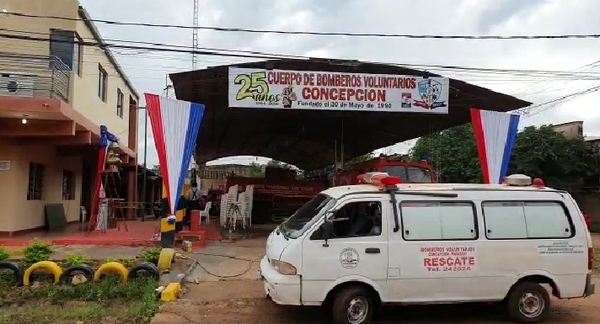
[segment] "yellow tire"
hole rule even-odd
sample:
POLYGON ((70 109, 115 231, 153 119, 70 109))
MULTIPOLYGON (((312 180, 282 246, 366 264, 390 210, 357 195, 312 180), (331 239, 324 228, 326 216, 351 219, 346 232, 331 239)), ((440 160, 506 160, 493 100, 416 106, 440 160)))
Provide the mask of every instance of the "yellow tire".
POLYGON ((94 274, 94 282, 100 281, 101 276, 110 273, 116 273, 120 275, 123 283, 126 283, 128 279, 128 271, 126 267, 122 264, 118 262, 108 262, 103 264, 98 268, 94 274))
POLYGON ((50 261, 41 261, 32 265, 24 272, 23 279, 23 286, 30 286, 30 277, 33 272, 37 270, 42 269, 49 270, 53 274, 54 278, 54 284, 58 284, 60 282, 60 278, 63 273, 63 269, 54 262, 50 261))
POLYGON ((165 272, 170 270, 175 256, 175 250, 171 248, 163 248, 161 250, 157 264, 158 267, 161 272, 165 272))

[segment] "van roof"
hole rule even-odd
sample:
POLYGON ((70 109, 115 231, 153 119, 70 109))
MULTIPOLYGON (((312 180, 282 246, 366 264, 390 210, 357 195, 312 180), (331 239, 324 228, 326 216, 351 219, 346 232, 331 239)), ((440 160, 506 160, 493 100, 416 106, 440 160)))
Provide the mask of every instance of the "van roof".
MULTIPOLYGON (((555 191, 555 189, 546 187, 542 188, 531 186, 512 186, 501 184, 480 184, 458 183, 405 183, 397 185, 399 189, 399 194, 401 194, 403 190, 408 191, 438 192, 443 191, 457 191, 455 190, 465 191, 474 190, 472 191, 489 190, 502 190, 525 191, 555 191)), ((361 184, 357 185, 351 185, 332 187, 322 192, 334 198, 338 198, 349 193, 368 192, 377 192, 381 191, 381 187, 370 184, 361 184)))

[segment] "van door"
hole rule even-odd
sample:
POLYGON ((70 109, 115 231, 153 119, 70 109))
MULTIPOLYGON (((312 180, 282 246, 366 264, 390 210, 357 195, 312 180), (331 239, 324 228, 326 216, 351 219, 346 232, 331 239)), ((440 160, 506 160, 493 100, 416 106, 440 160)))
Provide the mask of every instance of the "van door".
POLYGON ((412 197, 405 199, 399 199, 399 218, 402 226, 398 232, 388 229, 390 254, 388 276, 388 296, 392 302, 433 302, 466 301, 477 299, 481 297, 477 291, 478 287, 486 287, 485 278, 481 276, 478 268, 477 245, 478 231, 476 207, 473 202, 424 197, 412 197))
POLYGON ((312 234, 305 237, 303 242, 302 283, 302 303, 307 304, 315 304, 323 301, 329 291, 334 288, 337 284, 353 280, 361 281, 371 284, 381 291, 385 285, 387 278, 388 246, 387 237, 389 197, 386 201, 382 195, 363 196, 359 198, 349 198, 340 202, 334 209, 334 213, 329 215, 329 219, 333 220, 335 237, 325 242, 321 237, 321 232, 318 228, 312 234))

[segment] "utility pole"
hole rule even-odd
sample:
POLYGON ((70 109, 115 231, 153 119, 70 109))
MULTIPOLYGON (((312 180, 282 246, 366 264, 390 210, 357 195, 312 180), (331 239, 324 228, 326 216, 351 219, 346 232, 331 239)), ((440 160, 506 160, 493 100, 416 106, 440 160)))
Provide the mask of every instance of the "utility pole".
POLYGON ((169 94, 169 90, 173 87, 172 86, 169 82, 169 78, 168 75, 165 75, 165 88, 163 89, 165 97, 169 98, 170 92, 169 94))
MULTIPOLYGON (((147 196, 147 146, 148 124, 148 113, 146 107, 139 107, 138 110, 144 110, 144 146, 143 153, 144 151, 143 165, 142 188, 142 194, 143 200, 145 204, 143 205, 146 207, 144 211, 144 215, 142 215, 142 222, 145 222, 146 217, 146 213, 148 209, 147 200, 146 202, 147 196)), ((154 202, 150 202, 151 205, 154 202)), ((149 209, 152 210, 152 208, 149 209)))
POLYGON ((193 45, 192 64, 192 68, 194 71, 197 67, 197 52, 199 44, 198 43, 198 30, 199 8, 199 4, 198 0, 193 0, 193 32, 192 37, 193 45))

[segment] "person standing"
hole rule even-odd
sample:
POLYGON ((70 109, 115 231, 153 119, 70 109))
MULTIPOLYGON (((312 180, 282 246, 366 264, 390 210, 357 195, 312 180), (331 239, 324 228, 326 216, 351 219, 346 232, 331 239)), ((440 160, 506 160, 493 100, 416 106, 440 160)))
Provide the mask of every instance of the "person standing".
POLYGON ((188 227, 190 225, 191 215, 191 210, 201 210, 201 200, 204 195, 198 187, 197 183, 194 180, 191 184, 191 187, 186 194, 187 203, 186 215, 185 223, 188 227))

